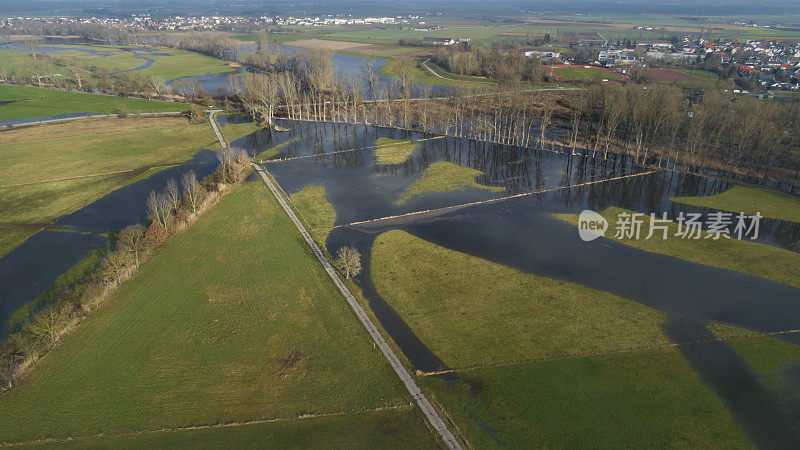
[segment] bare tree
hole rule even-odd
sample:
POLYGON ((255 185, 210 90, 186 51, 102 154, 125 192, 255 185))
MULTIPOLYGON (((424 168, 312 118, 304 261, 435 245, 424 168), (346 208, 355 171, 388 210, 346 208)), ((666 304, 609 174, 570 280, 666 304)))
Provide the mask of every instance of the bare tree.
POLYGON ((46 311, 39 314, 34 318, 30 325, 30 330, 33 335, 40 338, 49 340, 52 345, 55 345, 62 328, 64 317, 62 311, 56 306, 50 308, 46 311))
POLYGON ((146 250, 147 241, 145 234, 145 229, 141 224, 136 224, 125 228, 120 233, 118 237, 118 249, 130 253, 134 260, 136 266, 140 265, 140 260, 142 253, 146 250))
POLYGON ((353 276, 357 276, 362 270, 360 253, 355 248, 347 247, 341 247, 337 253, 337 257, 334 263, 337 268, 342 272, 344 272, 347 279, 349 279, 353 276))
POLYGON ((170 211, 176 211, 180 205, 181 199, 180 191, 177 183, 175 179, 172 178, 166 183, 165 194, 170 206, 170 211))
POLYGON ((196 213, 199 204, 202 188, 196 177, 195 171, 187 171, 182 177, 182 184, 184 192, 184 198, 189 206, 192 208, 192 212, 196 213))

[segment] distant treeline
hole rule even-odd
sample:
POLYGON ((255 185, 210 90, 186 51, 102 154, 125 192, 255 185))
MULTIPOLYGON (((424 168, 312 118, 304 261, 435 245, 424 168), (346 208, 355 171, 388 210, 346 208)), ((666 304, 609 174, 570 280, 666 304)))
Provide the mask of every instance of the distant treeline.
POLYGON ((549 79, 549 72, 543 68, 540 59, 535 57, 526 57, 518 46, 505 45, 497 40, 491 47, 474 45, 466 43, 440 48, 434 53, 432 60, 437 64, 447 70, 456 74, 485 77, 508 82, 518 81, 539 82, 549 79))

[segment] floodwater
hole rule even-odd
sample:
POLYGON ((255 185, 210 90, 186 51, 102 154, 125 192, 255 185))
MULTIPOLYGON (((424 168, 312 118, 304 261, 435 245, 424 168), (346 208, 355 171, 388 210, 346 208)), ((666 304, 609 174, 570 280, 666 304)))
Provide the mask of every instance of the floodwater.
POLYGON ((0 259, 0 333, 5 329, 11 316, 23 306, 36 299, 50 287, 60 276, 107 242, 105 234, 143 221, 146 217, 146 199, 151 190, 163 191, 168 180, 174 178, 178 179, 185 173, 192 169, 200 180, 214 171, 218 162, 214 152, 210 150, 202 150, 184 164, 165 169, 146 178, 114 191, 73 213, 59 217, 54 221, 62 229, 40 231, 0 259))
MULTIPOLYGON (((266 132, 240 140, 240 144, 260 146, 260 151, 280 141, 294 139, 275 160, 264 165, 289 195, 309 185, 322 185, 337 213, 336 225, 325 244, 332 255, 342 246, 355 246, 362 254, 364 270, 356 279, 377 317, 415 367, 426 372, 447 369, 444 363, 423 343, 376 291, 370 276, 370 257, 373 240, 382 232, 399 229, 435 244, 538 275, 578 284, 619 295, 664 312, 668 318, 665 331, 703 381, 720 397, 756 444, 781 448, 800 439, 800 402, 797 394, 777 397, 726 342, 713 342, 705 322, 717 321, 761 332, 778 332, 797 329, 800 324, 800 289, 751 275, 711 267, 637 249, 603 238, 587 243, 580 240, 574 226, 553 217, 554 213, 578 213, 584 209, 601 210, 612 205, 643 213, 666 212, 671 219, 681 212, 706 212, 710 210, 673 203, 670 197, 712 195, 730 188, 724 181, 667 171, 582 186, 586 182, 640 173, 626 158, 614 157, 604 163, 579 156, 570 158, 564 153, 528 150, 449 138, 424 141, 405 164, 389 166, 377 165, 371 146, 378 137, 421 138, 420 134, 362 126, 302 123, 285 121, 280 124, 292 129, 286 133, 266 132), (448 161, 486 173, 476 181, 505 188, 504 192, 488 192, 480 189, 428 194, 399 205, 396 199, 435 161, 448 161), (563 187, 551 192, 461 207, 465 203, 563 187), (355 222, 450 206, 454 208, 359 224, 355 222)), ((763 220, 758 242, 800 252, 800 224, 776 220, 763 220)), ((800 373, 785 373, 788 383, 800 390, 800 373)), ((796 333, 777 336, 785 341, 800 344, 796 333)))

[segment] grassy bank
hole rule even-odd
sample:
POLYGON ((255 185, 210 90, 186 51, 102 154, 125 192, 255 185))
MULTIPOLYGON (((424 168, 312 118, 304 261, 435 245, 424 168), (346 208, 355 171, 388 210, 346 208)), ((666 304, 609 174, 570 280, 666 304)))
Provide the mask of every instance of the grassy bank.
MULTIPOLYGON (((354 443, 363 446, 390 440, 396 433, 380 415, 363 413, 380 407, 406 405, 411 399, 360 326, 321 266, 298 237, 296 229, 261 183, 247 183, 227 195, 188 229, 172 239, 106 302, 40 361, 19 385, 0 399, 0 442, 16 442, 47 438, 107 436, 195 426, 277 419, 311 427, 277 435, 276 445, 291 444, 297 434, 315 433, 313 421, 293 421, 303 415, 341 414, 356 425, 354 443)), ((428 446, 434 441, 423 427, 415 425, 398 440, 428 446)), ((348 441, 339 428, 330 425, 331 438, 348 441)), ((265 437, 254 431, 244 442, 251 446, 265 437)), ((163 434, 184 442, 195 432, 163 434)))
POLYGON ((382 137, 377 139, 375 153, 376 158, 379 164, 401 164, 408 160, 412 153, 417 149, 418 145, 414 140, 399 140, 382 137))
POLYGON ((336 217, 336 212, 331 204, 328 202, 324 186, 308 186, 291 196, 291 200, 298 212, 311 228, 311 233, 318 244, 324 247, 327 237, 335 223, 336 217))
POLYGON ((757 188, 738 185, 735 185, 729 189, 713 196, 695 197, 678 197, 670 199, 675 202, 696 206, 716 209, 738 213, 744 213, 748 215, 754 215, 758 212, 764 217, 796 222, 800 222, 800 199, 789 195, 757 188))
POLYGON ((124 98, 108 95, 83 93, 25 86, 4 85, 0 84, 0 99, 11 102, 0 106, 0 122, 7 120, 20 119, 29 119, 69 113, 115 113, 123 105, 129 113, 148 112, 167 112, 188 110, 190 105, 186 103, 167 102, 134 98, 124 98))
POLYGON ((373 247, 371 269, 374 284, 382 296, 445 363, 456 368, 622 350, 669 343, 658 328, 665 318, 662 313, 626 299, 579 285, 536 276, 465 254, 440 247, 401 231, 392 231, 379 235, 373 247))
POLYGON ((506 189, 503 187, 482 185, 476 182, 475 178, 483 173, 475 169, 465 167, 446 161, 440 161, 434 163, 427 167, 423 173, 398 199, 397 203, 401 204, 416 196, 419 196, 429 192, 439 192, 456 191, 470 189, 480 189, 492 192, 501 192, 506 189))
POLYGON ((50 222, 57 217, 74 211, 111 192, 130 183, 154 167, 173 165, 184 162, 201 149, 214 149, 219 145, 208 124, 189 125, 185 118, 131 118, 127 119, 89 119, 66 123, 16 129, 0 133, 0 152, 5 157, 0 173, 3 182, 0 186, 0 228, 3 232, 0 255, 5 254, 37 231, 50 226, 50 222))
MULTIPOLYGON (((730 238, 708 239, 684 239, 675 236, 678 227, 677 223, 669 223, 668 239, 662 239, 662 235, 657 232, 651 239, 646 239, 649 230, 650 216, 643 216, 642 232, 638 239, 615 239, 613 225, 605 237, 646 251, 672 256, 697 263, 750 274, 797 287, 800 287, 800 254, 768 245, 738 240, 734 237, 730 238)), ((613 207, 599 213, 611 224, 615 224, 619 213, 631 211, 613 207)), ((557 215, 555 216, 577 226, 578 215, 557 215)))

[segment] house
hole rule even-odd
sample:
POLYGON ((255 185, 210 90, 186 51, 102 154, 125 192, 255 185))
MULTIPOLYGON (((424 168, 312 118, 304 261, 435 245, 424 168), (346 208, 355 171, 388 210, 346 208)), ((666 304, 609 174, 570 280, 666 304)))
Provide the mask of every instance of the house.
POLYGON ((636 64, 637 60, 635 56, 635 51, 630 49, 623 49, 619 50, 613 50, 599 51, 598 60, 599 63, 607 66, 624 65, 636 64))
POLYGON ((440 45, 447 46, 455 44, 456 42, 455 38, 432 37, 424 37, 423 42, 428 44, 435 45, 440 45))
POLYGON ((561 56, 560 52, 547 51, 527 51, 523 53, 527 57, 537 57, 541 59, 547 59, 560 58, 561 56))
POLYGON ((654 43, 650 45, 654 50, 661 51, 669 51, 673 50, 674 46, 672 43, 654 43))

